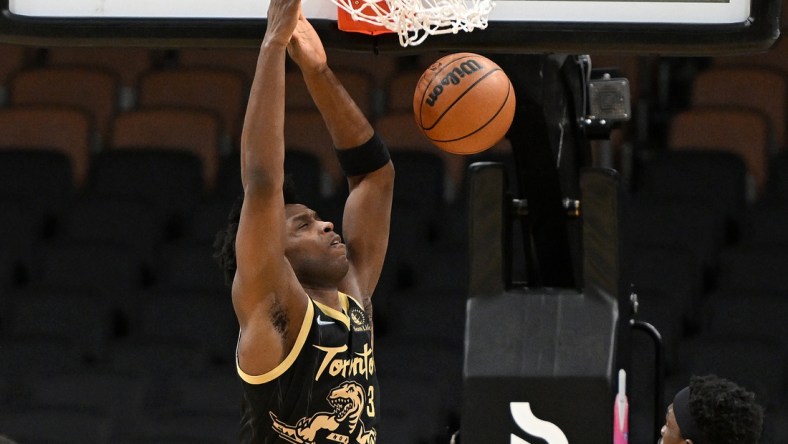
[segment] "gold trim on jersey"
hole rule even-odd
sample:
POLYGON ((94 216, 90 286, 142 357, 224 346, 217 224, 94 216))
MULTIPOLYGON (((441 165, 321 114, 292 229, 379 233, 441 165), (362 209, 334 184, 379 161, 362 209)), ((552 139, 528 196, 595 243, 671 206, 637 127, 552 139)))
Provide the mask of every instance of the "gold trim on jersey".
POLYGON ((307 304, 307 310, 297 338, 291 350, 283 361, 272 370, 262 375, 248 375, 239 366, 237 354, 236 355, 236 365, 239 376, 246 382, 253 385, 257 385, 269 382, 277 378, 290 368, 300 353, 306 341, 314 316, 314 307, 309 298, 310 303, 307 304))
MULTIPOLYGON (((348 300, 352 300, 357 306, 363 310, 364 310, 364 307, 362 303, 354 297, 350 295, 345 294, 341 292, 338 293, 343 296, 348 300)), ((349 309, 349 304, 346 305, 348 305, 347 309, 349 309)))
POLYGON ((341 292, 338 292, 339 303, 342 308, 342 311, 337 310, 314 299, 315 304, 320 308, 320 310, 335 320, 343 323, 348 330, 350 330, 350 320, 347 314, 349 307, 349 302, 348 300, 349 296, 341 292))

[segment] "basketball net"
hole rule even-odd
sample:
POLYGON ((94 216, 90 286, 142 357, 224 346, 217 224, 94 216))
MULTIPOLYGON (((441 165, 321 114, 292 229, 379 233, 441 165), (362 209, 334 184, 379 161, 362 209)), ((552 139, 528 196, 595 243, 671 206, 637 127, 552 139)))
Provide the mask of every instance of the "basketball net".
POLYGON ((488 24, 488 17, 494 6, 493 0, 330 0, 335 4, 354 21, 374 25, 370 27, 362 26, 344 30, 368 33, 373 35, 388 31, 395 32, 399 35, 400 45, 404 47, 420 45, 429 35, 456 34, 461 31, 469 32, 475 29, 485 29, 488 24))

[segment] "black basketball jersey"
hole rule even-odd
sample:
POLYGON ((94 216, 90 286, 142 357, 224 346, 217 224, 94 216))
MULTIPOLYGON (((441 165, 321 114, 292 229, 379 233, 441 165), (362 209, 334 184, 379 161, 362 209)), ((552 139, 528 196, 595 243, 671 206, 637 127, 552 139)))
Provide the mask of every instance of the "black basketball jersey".
POLYGON ((375 444, 377 433, 375 429, 380 414, 377 377, 374 358, 371 323, 362 306, 351 297, 339 292, 341 312, 311 299, 293 349, 281 364, 266 374, 255 376, 247 375, 237 366, 243 387, 241 443, 304 443, 330 443, 375 444))

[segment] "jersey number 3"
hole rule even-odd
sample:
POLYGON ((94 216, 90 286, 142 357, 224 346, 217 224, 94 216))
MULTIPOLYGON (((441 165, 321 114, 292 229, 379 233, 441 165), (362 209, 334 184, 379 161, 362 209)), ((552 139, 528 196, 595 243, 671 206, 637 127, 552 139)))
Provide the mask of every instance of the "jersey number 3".
POLYGON ((366 412, 368 417, 375 417, 375 413, 374 400, 375 399, 374 386, 369 386, 367 392, 367 401, 366 412))

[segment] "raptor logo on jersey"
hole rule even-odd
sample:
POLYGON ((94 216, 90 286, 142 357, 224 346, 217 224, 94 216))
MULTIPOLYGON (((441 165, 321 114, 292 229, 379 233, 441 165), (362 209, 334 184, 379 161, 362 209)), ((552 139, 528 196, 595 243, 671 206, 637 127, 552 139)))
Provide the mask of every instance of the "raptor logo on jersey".
POLYGON ((360 417, 364 411, 366 403, 366 394, 364 388, 356 382, 347 381, 330 391, 327 400, 334 410, 330 412, 319 412, 308 418, 302 418, 293 426, 280 421, 273 412, 269 412, 273 422, 273 429, 284 439, 295 444, 309 444, 329 442, 345 443, 376 444, 376 429, 367 431, 360 417))

